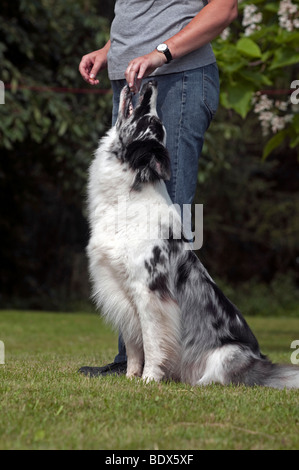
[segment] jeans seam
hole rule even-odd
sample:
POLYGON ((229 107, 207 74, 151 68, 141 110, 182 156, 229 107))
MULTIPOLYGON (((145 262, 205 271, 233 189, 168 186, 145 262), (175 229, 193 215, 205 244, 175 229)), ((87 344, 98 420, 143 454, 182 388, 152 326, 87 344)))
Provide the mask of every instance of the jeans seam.
POLYGON ((212 110, 208 102, 207 97, 206 85, 206 81, 209 81, 211 85, 215 86, 215 84, 211 79, 205 72, 205 67, 203 67, 202 71, 202 75, 203 93, 203 102, 206 108, 210 114, 211 120, 212 120, 216 112, 216 110, 212 110))
POLYGON ((176 144, 175 149, 176 150, 175 155, 174 164, 175 162, 175 170, 173 176, 174 195, 174 199, 173 203, 177 201, 177 173, 179 170, 179 164, 178 157, 180 141, 184 119, 185 108, 186 100, 186 88, 187 76, 184 71, 182 74, 181 102, 180 116, 179 123, 179 128, 177 134, 176 144))

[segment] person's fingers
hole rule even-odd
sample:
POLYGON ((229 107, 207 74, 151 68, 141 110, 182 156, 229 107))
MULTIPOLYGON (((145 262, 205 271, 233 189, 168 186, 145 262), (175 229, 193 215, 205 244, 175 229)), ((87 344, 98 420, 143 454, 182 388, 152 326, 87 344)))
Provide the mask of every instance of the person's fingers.
POLYGON ((156 68, 164 64, 161 54, 154 51, 152 53, 135 59, 130 62, 126 70, 125 75, 126 79, 131 91, 134 93, 138 92, 140 88, 142 79, 148 76, 155 71, 156 68))
POLYGON ((125 74, 126 80, 132 92, 134 87, 136 76, 137 72, 138 74, 139 67, 137 63, 135 62, 131 62, 126 70, 125 74))
POLYGON ((96 59, 90 71, 89 76, 90 79, 95 81, 99 81, 95 79, 97 78, 96 77, 100 69, 101 69, 102 63, 101 61, 96 59))
POLYGON ((96 74, 92 72, 89 75, 87 82, 91 84, 91 85, 95 85, 99 84, 99 80, 97 79, 96 78, 96 74))
POLYGON ((92 85, 96 85, 99 84, 99 80, 94 78, 90 78, 88 81, 88 83, 92 85))
POLYGON ((142 78, 144 77, 148 67, 148 63, 147 60, 142 57, 138 59, 131 62, 126 70, 125 75, 128 84, 130 88, 131 92, 135 93, 139 92, 141 86, 142 78))
POLYGON ((102 63, 101 60, 94 59, 91 55, 85 55, 87 56, 83 56, 81 61, 79 65, 79 70, 83 79, 92 85, 96 85, 99 84, 99 80, 96 79, 96 76, 101 67, 102 63))
POLYGON ((141 81, 144 76, 146 72, 148 67, 148 63, 146 62, 142 62, 140 65, 139 70, 137 75, 137 79, 141 81))
POLYGON ((83 78, 88 81, 89 77, 89 73, 92 67, 92 64, 90 60, 91 59, 86 56, 83 56, 79 65, 79 70, 83 78))

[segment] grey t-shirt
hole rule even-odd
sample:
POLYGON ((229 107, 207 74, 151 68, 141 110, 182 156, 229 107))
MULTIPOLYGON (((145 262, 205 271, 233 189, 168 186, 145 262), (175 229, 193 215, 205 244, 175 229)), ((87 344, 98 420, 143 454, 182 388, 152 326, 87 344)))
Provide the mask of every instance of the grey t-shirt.
MULTIPOLYGON (((158 44, 162 43, 178 32, 207 4, 207 0, 116 0, 115 9, 115 17, 111 26, 111 46, 108 55, 108 73, 111 80, 123 79, 125 71, 130 61, 135 58, 146 54, 154 50, 158 44)), ((178 72, 189 70, 215 62, 215 57, 211 45, 207 44, 200 48, 157 69, 152 75, 158 75, 178 72)))

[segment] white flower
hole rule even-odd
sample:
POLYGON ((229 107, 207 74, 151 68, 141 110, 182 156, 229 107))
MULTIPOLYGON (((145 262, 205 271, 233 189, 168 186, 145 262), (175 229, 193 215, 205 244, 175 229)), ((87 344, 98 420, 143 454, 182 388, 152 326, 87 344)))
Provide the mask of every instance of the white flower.
POLYGON ((257 98, 255 102, 254 111, 257 114, 262 112, 263 111, 268 111, 272 109, 273 107, 273 100, 272 100, 265 94, 261 94, 263 95, 257 95, 257 98))
POLYGON ((271 128, 273 133, 275 133, 279 131, 280 130, 284 129, 285 125, 285 121, 284 117, 278 116, 274 116, 271 123, 271 128))
POLYGON ((269 135, 270 132, 275 133, 285 128, 286 124, 288 124, 293 118, 293 114, 286 114, 282 115, 282 113, 286 113, 289 104, 289 100, 285 101, 274 100, 269 98, 266 94, 262 94, 261 92, 256 92, 252 100, 253 108, 254 112, 258 115, 258 120, 260 121, 263 135, 265 136, 269 135))
POLYGON ((282 0, 280 3, 278 15, 291 14, 293 14, 297 12, 297 6, 293 4, 291 0, 282 0))
POLYGON ((286 101, 278 101, 278 100, 275 102, 275 106, 278 110, 282 111, 286 111, 288 106, 288 102, 286 101))
POLYGON ((294 115, 292 114, 288 114, 284 116, 285 123, 288 123, 292 121, 294 117, 294 115))
POLYGON ((258 118, 261 123, 262 128, 262 132, 264 136, 268 135, 269 133, 270 125, 274 115, 272 112, 268 111, 264 111, 259 114, 258 118))
POLYGON ((245 27, 244 35, 246 36, 250 36, 253 32, 259 30, 260 28, 259 24, 262 22, 262 13, 258 12, 258 8, 254 5, 252 4, 250 5, 246 5, 244 8, 243 18, 242 22, 242 26, 245 27))
POLYGON ((222 40, 226 40, 229 37, 230 33, 230 28, 226 27, 228 28, 225 28, 222 32, 220 36, 222 40))
POLYGON ((294 27, 295 29, 299 27, 298 10, 298 6, 292 3, 291 0, 281 0, 278 12, 279 22, 280 27, 288 31, 293 31, 294 27))
POLYGON ((249 37, 247 36, 251 36, 252 33, 261 29, 262 28, 258 25, 254 24, 253 25, 249 25, 245 30, 244 32, 244 36, 249 37))

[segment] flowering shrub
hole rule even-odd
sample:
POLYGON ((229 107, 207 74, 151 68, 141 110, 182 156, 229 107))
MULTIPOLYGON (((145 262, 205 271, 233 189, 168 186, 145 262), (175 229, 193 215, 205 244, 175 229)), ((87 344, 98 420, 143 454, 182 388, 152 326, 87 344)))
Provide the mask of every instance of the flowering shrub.
POLYGON ((293 4, 291 0, 285 0, 280 2, 278 13, 280 27, 287 30, 288 31, 292 31, 297 28, 299 28, 298 8, 296 4, 293 4))
POLYGON ((262 14, 255 5, 251 4, 249 5, 245 5, 243 15, 242 26, 245 28, 244 33, 245 36, 250 36, 254 31, 258 31, 261 27, 260 24, 262 21, 262 14))
POLYGON ((287 113, 289 108, 289 104, 288 100, 284 101, 270 99, 267 95, 257 92, 254 96, 252 102, 254 105, 253 111, 257 114, 262 127, 263 135, 268 136, 272 130, 274 134, 285 128, 287 124, 293 120, 294 114, 291 112, 287 113))
POLYGON ((263 135, 269 138, 264 150, 264 158, 286 139, 291 148, 295 148, 299 143, 299 122, 297 93, 291 88, 292 83, 299 89, 299 72, 298 68, 299 58, 299 0, 284 0, 272 2, 264 0, 239 1, 239 18, 215 40, 213 45, 220 70, 221 84, 221 105, 228 109, 232 109, 245 118, 250 111, 256 113, 258 119, 261 124, 263 135))

